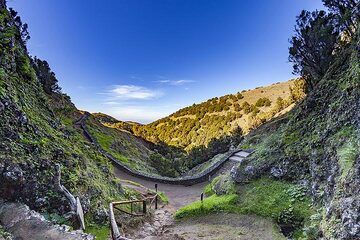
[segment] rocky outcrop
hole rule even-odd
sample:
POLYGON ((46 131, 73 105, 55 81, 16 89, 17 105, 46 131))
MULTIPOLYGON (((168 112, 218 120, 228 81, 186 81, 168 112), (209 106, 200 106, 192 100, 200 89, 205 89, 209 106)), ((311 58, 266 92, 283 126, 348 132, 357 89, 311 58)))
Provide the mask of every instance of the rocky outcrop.
POLYGON ((66 239, 71 240, 90 240, 94 239, 91 235, 83 233, 82 231, 70 231, 70 227, 63 225, 55 225, 48 221, 41 215, 34 211, 30 210, 28 206, 18 203, 12 203, 0 202, 0 222, 6 231, 13 235, 14 239, 37 239, 60 240, 66 239))

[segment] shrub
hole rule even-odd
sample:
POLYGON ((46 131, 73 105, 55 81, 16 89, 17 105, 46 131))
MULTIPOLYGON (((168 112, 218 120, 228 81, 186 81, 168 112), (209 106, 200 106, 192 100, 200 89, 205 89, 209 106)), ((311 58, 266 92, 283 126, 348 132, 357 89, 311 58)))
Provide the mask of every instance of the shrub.
POLYGON ((265 98, 259 98, 255 104, 256 107, 265 107, 263 106, 269 107, 271 104, 271 102, 268 98, 264 97, 265 98))
POLYGON ((254 107, 254 105, 250 105, 249 103, 245 101, 242 105, 241 107, 243 110, 245 114, 249 114, 251 111, 252 113, 252 111, 254 107))

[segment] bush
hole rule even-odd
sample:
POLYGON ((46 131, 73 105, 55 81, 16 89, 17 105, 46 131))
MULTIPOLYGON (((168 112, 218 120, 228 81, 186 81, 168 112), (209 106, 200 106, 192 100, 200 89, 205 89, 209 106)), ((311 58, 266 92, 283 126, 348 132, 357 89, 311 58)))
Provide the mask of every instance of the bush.
POLYGON ((252 113, 252 111, 254 107, 254 105, 250 105, 249 103, 245 101, 242 105, 241 107, 243 110, 245 114, 249 114, 251 111, 252 113))
POLYGON ((262 107, 266 106, 267 107, 271 106, 271 102, 268 98, 264 97, 265 98, 259 98, 255 104, 256 107, 262 107))

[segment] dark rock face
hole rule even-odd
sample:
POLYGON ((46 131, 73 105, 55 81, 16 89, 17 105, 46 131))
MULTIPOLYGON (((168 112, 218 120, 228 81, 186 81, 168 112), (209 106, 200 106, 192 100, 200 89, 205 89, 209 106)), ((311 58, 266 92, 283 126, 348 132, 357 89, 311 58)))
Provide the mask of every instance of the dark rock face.
POLYGON ((6 182, 16 185, 20 185, 23 181, 23 174, 22 170, 19 166, 15 165, 10 165, 7 169, 3 171, 2 176, 3 174, 3 180, 6 182))
POLYGON ((1 164, 0 169, 1 172, 0 177, 1 184, 0 187, 0 191, 4 193, 0 195, 6 196, 10 198, 14 197, 19 191, 22 187, 24 180, 24 175, 22 170, 18 165, 12 164, 11 163, 7 165, 6 164, 1 164))
POLYGON ((360 232, 360 222, 359 224, 360 218, 360 200, 352 197, 349 197, 344 199, 340 202, 341 216, 342 223, 345 229, 345 234, 342 236, 349 239, 352 237, 358 236, 360 232))
POLYGON ((99 224, 103 224, 107 222, 108 221, 108 217, 109 215, 107 209, 103 208, 97 208, 94 214, 94 220, 99 224))

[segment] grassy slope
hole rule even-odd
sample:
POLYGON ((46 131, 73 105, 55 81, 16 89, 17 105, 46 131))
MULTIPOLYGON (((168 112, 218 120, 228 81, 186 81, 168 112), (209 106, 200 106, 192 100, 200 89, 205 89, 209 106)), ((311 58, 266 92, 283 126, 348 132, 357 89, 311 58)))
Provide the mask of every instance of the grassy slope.
MULTIPOLYGON (((270 173, 273 166, 283 170, 283 178, 294 181, 303 181, 311 191, 312 198, 319 211, 311 217, 312 221, 302 234, 309 239, 316 238, 322 235, 328 239, 352 239, 350 233, 353 229, 352 222, 355 215, 348 215, 349 211, 355 211, 359 203, 358 199, 359 191, 359 168, 360 152, 359 123, 360 75, 359 56, 353 44, 343 49, 337 60, 328 71, 328 73, 311 94, 284 118, 270 124, 266 124, 249 135, 243 144, 257 149, 248 162, 256 169, 255 177, 270 173), (354 200, 353 205, 346 203, 354 200)), ((239 175, 243 175, 246 164, 238 169, 239 175)))
POLYGON ((151 144, 147 142, 142 139, 135 136, 129 132, 125 130, 108 127, 102 124, 98 120, 98 116, 90 116, 90 118, 87 122, 87 126, 92 135, 94 136, 103 149, 104 149, 111 154, 116 158, 125 164, 134 169, 145 172, 153 173, 153 174, 157 173, 156 169, 152 168, 149 163, 149 155, 154 152, 151 149, 151 144))
POLYGON ((218 180, 217 178, 209 185, 205 187, 204 191, 209 197, 205 198, 203 202, 199 201, 193 203, 178 210, 175 215, 176 218, 190 217, 219 212, 231 212, 241 214, 254 214, 264 217, 271 218, 275 221, 284 225, 290 225, 297 228, 301 227, 304 222, 309 221, 313 211, 310 205, 311 203, 310 198, 305 195, 304 189, 299 186, 283 181, 276 181, 266 178, 255 180, 244 186, 231 186, 226 195, 215 195, 212 189, 218 180))
MULTIPOLYGON (((55 164, 60 163, 62 170, 62 177, 61 181, 74 195, 79 196, 84 207, 87 224, 93 221, 98 216, 97 211, 108 207, 108 201, 123 199, 129 197, 112 173, 112 166, 107 159, 100 154, 83 136, 81 131, 72 125, 81 115, 66 95, 57 93, 49 95, 44 92, 42 85, 38 82, 27 52, 18 40, 18 29, 14 26, 8 11, 3 9, 0 14, 0 24, 3 28, 0 34, 0 100, 1 104, 0 115, 0 179, 2 183, 0 187, 0 198, 22 202, 34 209, 43 213, 52 219, 64 221, 61 216, 69 210, 68 204, 64 197, 58 193, 53 184, 53 179, 55 172, 55 164), (2 175, 2 171, 13 171, 16 177, 11 179, 2 175), (14 45, 10 44, 9 39, 16 39, 14 45)), ((108 219, 106 215, 100 221, 108 219)))

